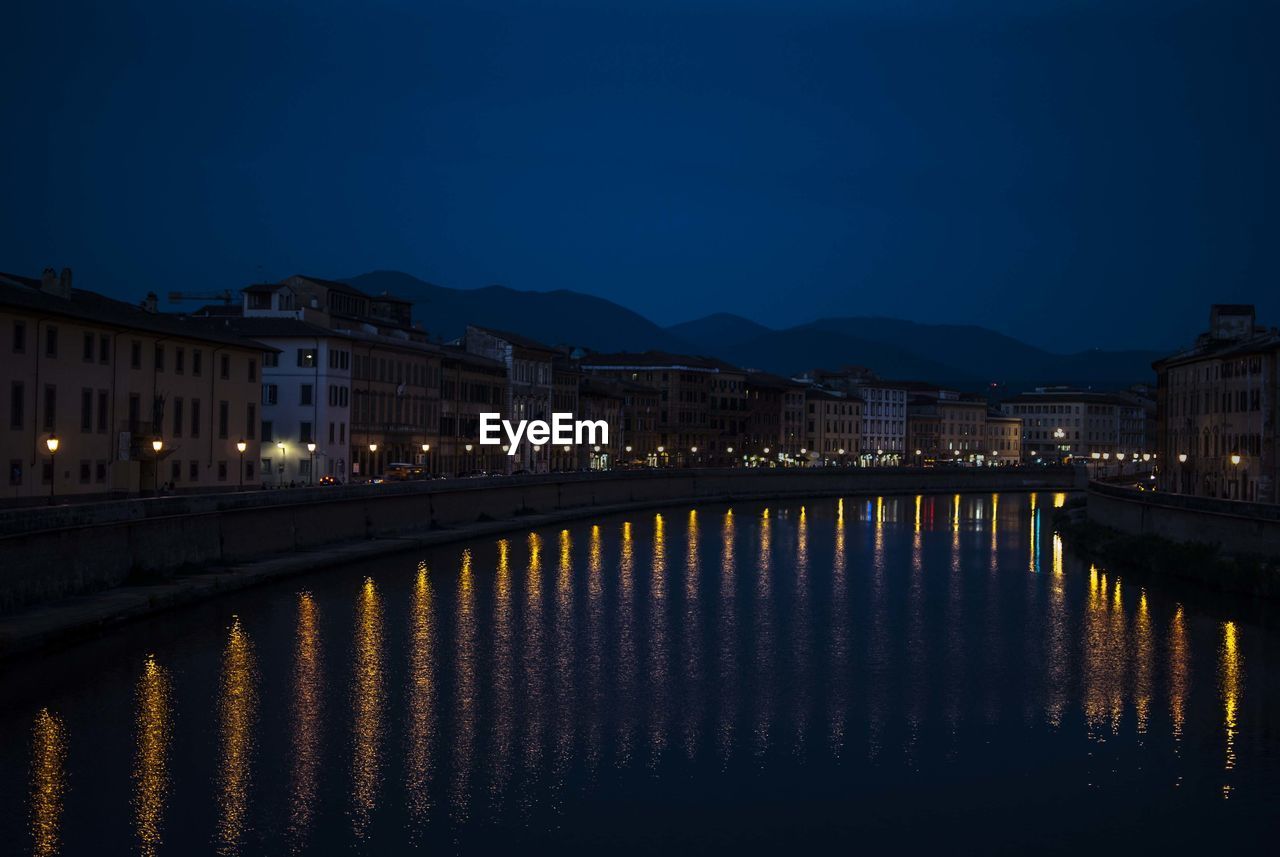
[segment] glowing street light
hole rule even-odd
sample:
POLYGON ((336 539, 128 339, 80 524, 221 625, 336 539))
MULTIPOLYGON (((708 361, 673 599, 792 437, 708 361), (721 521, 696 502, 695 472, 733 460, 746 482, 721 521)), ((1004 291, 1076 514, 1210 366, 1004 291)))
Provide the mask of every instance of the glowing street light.
POLYGON ((1241 455, 1237 453, 1233 453, 1230 458, 1232 464, 1238 466, 1241 460, 1241 455))
POLYGON ((244 455, 247 449, 247 443, 242 437, 236 444, 239 456, 239 488, 243 490, 244 468, 244 455))
POLYGON ((1186 453, 1181 453, 1177 456, 1180 463, 1186 463, 1188 457, 1186 453))
POLYGON ((155 454, 154 475, 154 490, 157 495, 158 493, 159 466, 160 454, 163 448, 163 440, 158 437, 152 440, 152 447, 155 454))
POLYGON ((309 455, 309 467, 310 483, 313 487, 315 483, 314 476, 314 456, 316 448, 316 444, 313 442, 308 442, 306 445, 309 455))
POLYGON ((51 500, 55 496, 56 474, 56 453, 60 444, 60 440, 55 434, 51 434, 45 442, 51 458, 50 469, 50 496, 51 500))

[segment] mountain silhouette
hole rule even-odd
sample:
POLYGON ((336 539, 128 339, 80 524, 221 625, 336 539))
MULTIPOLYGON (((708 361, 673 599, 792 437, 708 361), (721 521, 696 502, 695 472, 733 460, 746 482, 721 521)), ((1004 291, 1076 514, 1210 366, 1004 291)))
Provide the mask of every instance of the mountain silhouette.
POLYGON ((791 375, 815 368, 837 369, 847 365, 866 366, 885 378, 924 380, 968 390, 982 390, 996 384, 1011 391, 1056 384, 1098 388, 1120 388, 1153 380, 1152 361, 1162 355, 1158 352, 1093 350, 1071 354, 1056 354, 978 325, 927 324, 885 317, 828 317, 778 331, 732 313, 718 313, 663 328, 643 316, 608 300, 566 289, 547 292, 523 291, 497 285, 474 289, 456 289, 432 284, 400 271, 374 271, 342 280, 372 294, 386 291, 415 303, 415 317, 432 337, 447 341, 460 337, 469 323, 517 332, 549 344, 565 344, 602 352, 656 350, 716 357, 744 367, 791 375))

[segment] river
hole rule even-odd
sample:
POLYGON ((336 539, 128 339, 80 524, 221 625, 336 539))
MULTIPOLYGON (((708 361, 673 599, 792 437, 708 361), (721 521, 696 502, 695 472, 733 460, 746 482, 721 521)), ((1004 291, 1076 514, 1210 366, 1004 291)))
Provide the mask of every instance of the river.
POLYGON ((0 668, 0 839, 13 854, 470 853, 503 849, 643 851, 727 844, 749 851, 824 845, 916 852, 1223 850, 1273 835, 1280 788, 1279 636, 1264 607, 1163 581, 1134 580, 1075 560, 1051 531, 1052 512, 1063 494, 865 497, 671 508, 524 531, 294 578, 132 623, 86 643, 0 668))

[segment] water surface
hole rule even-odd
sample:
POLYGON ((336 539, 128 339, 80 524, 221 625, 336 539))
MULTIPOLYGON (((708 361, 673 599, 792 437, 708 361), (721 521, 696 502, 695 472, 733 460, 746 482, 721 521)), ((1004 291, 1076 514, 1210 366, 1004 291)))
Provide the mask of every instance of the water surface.
POLYGON ((823 843, 910 851, 1179 851, 1255 844, 1278 827, 1270 814, 1280 794, 1276 664, 1280 640, 1262 608, 1161 581, 1136 581, 1073 561, 1050 527, 1062 494, 866 498, 673 508, 528 531, 296 578, 127 626, 105 638, 0 671, 0 841, 17 854, 198 854, 471 852, 509 847, 632 850, 703 847, 727 841, 750 850, 823 843))

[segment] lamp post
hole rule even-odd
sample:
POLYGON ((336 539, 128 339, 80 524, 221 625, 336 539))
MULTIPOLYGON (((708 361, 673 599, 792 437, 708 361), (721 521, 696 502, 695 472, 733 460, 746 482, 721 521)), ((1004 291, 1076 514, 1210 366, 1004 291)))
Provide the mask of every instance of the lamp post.
POLYGON ((366 475, 366 480, 372 482, 373 476, 375 456, 379 445, 375 442, 369 442, 368 447, 370 453, 369 462, 369 471, 366 475))
POLYGON ((473 444, 469 443, 464 445, 472 466, 469 470, 473 471, 476 469, 474 465, 474 457, 472 456, 473 444))
POLYGON ((314 474, 314 461, 316 446, 315 442, 308 442, 306 445, 309 455, 309 471, 310 483, 313 487, 315 483, 314 474))
POLYGON ((286 467, 285 456, 286 450, 284 440, 279 440, 276 445, 280 455, 280 463, 278 467, 278 485, 282 487, 286 467))
POLYGON ((1241 460, 1241 455, 1233 452, 1230 456, 1230 461, 1232 465, 1232 472, 1234 487, 1235 499, 1240 500, 1244 499, 1240 484, 1239 467, 1241 460))
POLYGON ((1179 462, 1178 475, 1178 488, 1180 494, 1186 492, 1185 467, 1188 457, 1187 453, 1180 453, 1177 457, 1179 462))
POLYGON ((695 445, 691 446, 691 450, 692 464, 696 467, 698 463, 697 459, 698 447, 695 445))
POLYGON ((51 462, 50 467, 50 500, 52 501, 55 495, 56 475, 56 453, 60 444, 60 440, 55 434, 51 434, 45 442, 50 455, 51 462))
POLYGON ((236 446, 239 456, 239 488, 243 490, 244 464, 244 455, 247 449, 247 442, 242 438, 237 442, 236 446))
POLYGON ((659 445, 657 448, 658 458, 658 462, 659 466, 665 466, 663 459, 665 455, 665 446, 659 445))
POLYGON ((154 491, 158 496, 159 463, 160 455, 163 448, 163 440, 158 437, 152 440, 152 447, 155 454, 154 471, 154 491))
POLYGON ((530 462, 532 471, 535 475, 537 472, 538 460, 542 448, 542 444, 535 444, 533 448, 534 452, 534 455, 530 462))
POLYGON ((733 446, 729 446, 725 449, 729 458, 730 467, 733 467, 735 462, 733 458, 734 448, 733 446))
POLYGON ((422 443, 421 448, 424 460, 423 463, 425 471, 429 476, 431 472, 429 464, 429 459, 430 443, 422 443))
POLYGON ((921 464, 922 450, 918 448, 914 450, 914 454, 916 461, 916 466, 920 468, 921 464))

